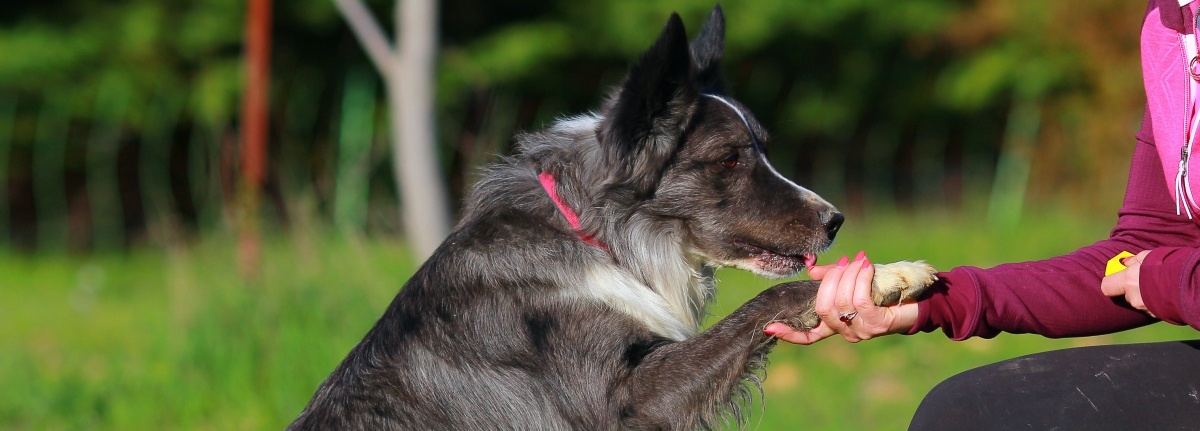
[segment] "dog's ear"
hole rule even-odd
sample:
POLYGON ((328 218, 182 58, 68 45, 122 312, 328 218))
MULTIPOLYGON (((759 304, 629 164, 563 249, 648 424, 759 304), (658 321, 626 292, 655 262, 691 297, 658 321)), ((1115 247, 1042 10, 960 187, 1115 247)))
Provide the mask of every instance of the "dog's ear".
POLYGON ((719 4, 713 8, 707 21, 691 45, 691 52, 698 69, 697 81, 702 92, 723 94, 723 79, 719 69, 724 47, 725 21, 722 9, 719 4))
POLYGON ((657 40, 631 68, 628 75, 606 107, 599 133, 599 137, 609 156, 617 182, 629 184, 639 193, 650 192, 657 181, 663 168, 672 155, 689 117, 698 94, 694 80, 696 68, 692 58, 683 23, 677 14, 672 14, 657 40))

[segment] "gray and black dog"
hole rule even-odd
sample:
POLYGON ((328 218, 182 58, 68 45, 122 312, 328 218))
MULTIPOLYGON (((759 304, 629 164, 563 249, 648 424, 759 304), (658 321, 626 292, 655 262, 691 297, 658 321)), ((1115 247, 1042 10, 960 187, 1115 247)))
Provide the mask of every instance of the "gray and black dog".
MULTIPOLYGON (((742 410, 757 382, 764 358, 775 341, 761 330, 777 320, 802 329, 819 323, 812 304, 818 283, 804 280, 771 287, 704 332, 699 331, 705 307, 714 294, 713 267, 732 266, 770 277, 794 276, 830 246, 844 218, 828 201, 782 177, 766 160, 767 133, 746 108, 725 94, 718 66, 724 46, 724 18, 719 6, 691 44, 678 15, 672 15, 657 40, 635 64, 598 113, 560 120, 544 131, 518 136, 519 153, 487 170, 467 198, 463 216, 451 234, 399 292, 377 323, 323 383, 290 429, 603 430, 626 429, 697 429, 744 421, 742 410)), ((917 294, 933 281, 933 269, 920 262, 877 266, 876 301, 892 303, 917 294)))

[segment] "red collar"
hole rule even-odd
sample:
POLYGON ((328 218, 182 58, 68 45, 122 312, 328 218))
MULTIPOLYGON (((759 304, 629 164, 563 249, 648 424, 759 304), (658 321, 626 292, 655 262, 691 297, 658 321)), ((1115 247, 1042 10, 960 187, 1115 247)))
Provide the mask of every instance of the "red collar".
POLYGON ((562 199, 557 193, 556 188, 556 181, 553 175, 548 172, 543 172, 539 174, 538 178, 543 188, 552 200, 561 214, 564 216, 572 228, 583 242, 584 242, 608 251, 609 249, 605 244, 595 239, 593 235, 587 234, 582 231, 580 221, 578 216, 562 199))

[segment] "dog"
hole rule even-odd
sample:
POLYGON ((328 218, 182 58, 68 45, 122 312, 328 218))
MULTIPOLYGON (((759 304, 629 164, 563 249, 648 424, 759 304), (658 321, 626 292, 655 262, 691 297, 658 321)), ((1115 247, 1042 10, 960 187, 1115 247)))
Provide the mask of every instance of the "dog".
MULTIPOLYGON (((773 321, 808 330, 820 322, 812 307, 818 282, 798 281, 770 287, 707 330, 699 332, 706 305, 714 295, 714 267, 734 267, 772 278, 797 275, 830 246, 844 219, 830 202, 782 177, 766 159, 768 133, 742 104, 726 94, 719 69, 724 43, 724 16, 718 5, 694 41, 689 42, 681 18, 673 13, 653 45, 642 55, 596 113, 561 119, 543 131, 519 135, 517 154, 486 169, 465 200, 463 216, 445 241, 406 283, 371 330, 325 380, 289 429, 602 430, 627 429, 696 429, 746 421, 742 410, 751 397, 774 339, 761 331, 773 321)), ((876 298, 883 304, 917 296, 933 279, 933 269, 921 262, 877 265, 876 298)))

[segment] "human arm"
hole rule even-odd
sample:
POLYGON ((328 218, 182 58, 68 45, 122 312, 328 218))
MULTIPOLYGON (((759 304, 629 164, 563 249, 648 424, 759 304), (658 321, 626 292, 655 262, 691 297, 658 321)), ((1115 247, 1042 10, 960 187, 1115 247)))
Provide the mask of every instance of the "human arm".
MULTIPOLYGON (((907 333, 926 332, 941 329, 954 340, 973 336, 992 337, 1000 332, 1035 333, 1051 337, 1083 336, 1114 332, 1150 323, 1154 320, 1121 300, 1113 300, 1104 295, 1100 288, 1106 260, 1125 250, 1137 253, 1148 250, 1146 265, 1140 271, 1146 300, 1151 312, 1163 318, 1156 308, 1166 311, 1171 303, 1181 306, 1185 301, 1178 286, 1187 283, 1191 292, 1200 292, 1195 276, 1181 281, 1187 259, 1175 257, 1164 263, 1175 270, 1164 271, 1153 263, 1160 256, 1176 256, 1180 247, 1195 253, 1195 246, 1200 243, 1200 232, 1195 223, 1177 214, 1149 133, 1148 123, 1144 125, 1135 148, 1124 203, 1118 214, 1118 221, 1109 238, 1065 255, 1042 261, 1007 264, 988 269, 964 267, 939 275, 941 279, 928 299, 920 303, 917 322, 907 333), (1147 284, 1147 278, 1174 277, 1173 283, 1147 284)), ((1187 301, 1192 310, 1200 303, 1200 298, 1193 294, 1187 301)), ((1196 260, 1192 258, 1190 272, 1194 273, 1196 260)))
MULTIPOLYGON (((1195 223, 1176 213, 1146 124, 1134 152, 1124 204, 1118 213, 1118 222, 1108 238, 1063 256, 1040 261, 1004 264, 990 269, 962 267, 940 274, 928 297, 918 303, 886 308, 855 302, 853 308, 860 312, 851 325, 841 324, 834 309, 847 308, 830 302, 821 326, 807 335, 772 326, 779 338, 807 345, 837 332, 850 341, 899 332, 912 334, 940 329, 957 341, 973 336, 992 337, 1001 332, 1036 333, 1051 337, 1083 336, 1114 332, 1151 323, 1155 320, 1123 301, 1110 298, 1100 289, 1106 261, 1122 251, 1149 252, 1140 273, 1141 294, 1151 313, 1169 322, 1200 326, 1200 274, 1196 273, 1200 254, 1195 247, 1200 243, 1200 230, 1195 223)), ((870 269, 852 264, 842 268, 834 266, 811 268, 810 273, 816 280, 824 277, 817 305, 821 315, 821 298, 854 298, 856 290, 869 289, 869 283, 854 282, 870 269)))

